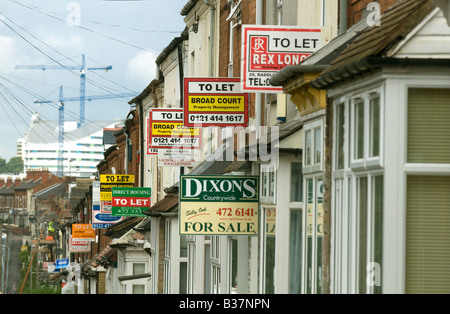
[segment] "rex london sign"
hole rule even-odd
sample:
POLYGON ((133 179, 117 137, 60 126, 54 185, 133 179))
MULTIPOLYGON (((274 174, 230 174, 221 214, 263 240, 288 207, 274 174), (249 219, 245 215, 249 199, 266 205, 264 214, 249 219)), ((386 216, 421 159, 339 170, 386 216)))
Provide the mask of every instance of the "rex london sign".
POLYGON ((242 56, 241 75, 242 91, 247 92, 283 92, 281 87, 270 86, 270 79, 274 74, 283 68, 290 65, 296 65, 304 60, 321 47, 321 28, 304 27, 269 26, 243 25, 242 32, 242 56))
POLYGON ((253 176, 195 176, 183 175, 180 180, 179 225, 180 235, 259 235, 259 177, 253 176))

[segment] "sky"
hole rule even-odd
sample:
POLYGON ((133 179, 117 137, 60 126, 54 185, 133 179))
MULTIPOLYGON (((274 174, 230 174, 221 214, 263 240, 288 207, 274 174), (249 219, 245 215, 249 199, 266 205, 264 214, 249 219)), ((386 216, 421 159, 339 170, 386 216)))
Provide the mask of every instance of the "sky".
MULTIPOLYGON (((81 65, 82 55, 85 55, 87 67, 103 68, 112 65, 111 71, 96 70, 86 71, 86 96, 128 93, 132 92, 138 94, 155 78, 155 60, 164 48, 169 45, 173 38, 179 37, 185 26, 184 19, 179 13, 189 0, 1 0, 0 7, 0 157, 7 161, 16 156, 17 139, 22 138, 29 127, 32 114, 38 112, 43 120, 58 120, 58 103, 46 104, 34 104, 35 99, 58 101, 60 86, 63 86, 63 97, 80 97, 80 74, 78 70, 56 70, 16 69, 16 65, 77 66, 81 65)), ((86 121, 125 119, 130 110, 129 102, 132 98, 86 101, 86 121)), ((79 120, 79 102, 65 102, 65 120, 79 120)))

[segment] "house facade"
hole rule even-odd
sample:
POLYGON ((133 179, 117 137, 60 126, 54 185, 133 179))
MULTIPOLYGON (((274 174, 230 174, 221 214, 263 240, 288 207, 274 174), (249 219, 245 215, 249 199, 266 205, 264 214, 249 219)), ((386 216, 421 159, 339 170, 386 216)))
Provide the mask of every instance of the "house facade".
MULTIPOLYGON (((118 142, 104 153, 104 160, 98 164, 98 174, 135 174, 135 187, 152 187, 151 208, 143 212, 146 217, 131 217, 105 229, 96 230, 98 238, 89 253, 70 256, 82 266, 83 288, 78 293, 169 294, 281 294, 405 293, 450 292, 447 261, 450 225, 447 207, 450 183, 449 93, 450 75, 448 68, 450 28, 447 15, 449 9, 445 2, 426 0, 380 0, 374 8, 371 1, 261 1, 257 0, 209 1, 189 0, 180 13, 186 24, 185 30, 166 47, 156 60, 157 76, 130 104, 134 105, 123 128, 115 133, 118 142), (280 92, 251 92, 249 96, 249 126, 245 131, 244 147, 239 148, 233 140, 239 135, 232 128, 202 127, 203 149, 197 162, 185 167, 160 165, 156 151, 149 148, 150 116, 153 109, 179 109, 183 107, 183 78, 239 78, 242 71, 242 25, 306 26, 320 30, 321 46, 303 62, 283 68, 271 77, 271 85, 283 88, 280 92), (258 224, 260 233, 254 235, 180 234, 181 175, 210 176, 257 176, 260 183, 258 224), (269 148, 265 155, 261 150, 251 159, 254 148, 269 148)), ((74 205, 75 222, 91 223, 92 190, 74 205)))

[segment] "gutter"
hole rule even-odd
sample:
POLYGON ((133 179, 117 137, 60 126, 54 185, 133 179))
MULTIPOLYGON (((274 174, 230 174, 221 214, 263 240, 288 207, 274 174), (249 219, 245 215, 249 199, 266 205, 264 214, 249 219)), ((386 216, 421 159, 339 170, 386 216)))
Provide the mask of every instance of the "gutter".
POLYGON ((304 73, 310 73, 317 72, 319 73, 325 70, 329 66, 325 65, 304 65, 300 64, 298 65, 294 65, 288 66, 279 71, 269 79, 272 86, 281 86, 285 84, 288 80, 299 74, 304 73))
POLYGON ((384 67, 400 67, 405 68, 411 66, 445 67, 450 68, 450 59, 430 59, 408 58, 400 58, 367 57, 362 59, 341 67, 337 69, 319 76, 317 79, 311 82, 312 86, 317 89, 325 89, 330 87, 345 80, 353 78, 356 76, 375 68, 384 67))

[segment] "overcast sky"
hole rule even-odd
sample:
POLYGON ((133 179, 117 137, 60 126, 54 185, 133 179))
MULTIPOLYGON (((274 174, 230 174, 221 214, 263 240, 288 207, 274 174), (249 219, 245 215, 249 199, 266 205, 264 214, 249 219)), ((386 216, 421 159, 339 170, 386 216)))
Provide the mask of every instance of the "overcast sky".
MULTIPOLYGON (((42 118, 48 120, 58 120, 57 104, 44 104, 39 106, 33 102, 37 98, 57 101, 59 97, 59 86, 63 85, 64 97, 80 97, 80 77, 78 71, 60 70, 45 70, 15 69, 16 65, 53 65, 75 66, 81 64, 82 54, 86 56, 86 67, 101 67, 112 66, 112 71, 87 71, 86 76, 86 96, 134 92, 139 93, 155 78, 155 59, 172 40, 180 35, 185 26, 180 12, 188 0, 75 0, 1 0, 0 9, 0 158, 8 160, 16 155, 16 147, 17 139, 23 137, 29 125, 32 113, 39 112, 42 118)), ((121 119, 125 119, 129 111, 129 98, 86 102, 86 121, 121 119)), ((77 120, 79 115, 79 102, 66 102, 65 107, 65 120, 77 120)))

